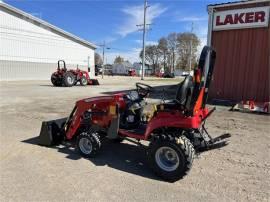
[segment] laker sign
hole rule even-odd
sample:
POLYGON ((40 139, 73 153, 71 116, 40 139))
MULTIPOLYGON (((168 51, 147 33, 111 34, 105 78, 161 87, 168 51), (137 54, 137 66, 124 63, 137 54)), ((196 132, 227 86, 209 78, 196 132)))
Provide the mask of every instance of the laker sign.
POLYGON ((267 27, 269 23, 269 17, 270 7, 268 6, 266 7, 260 7, 244 9, 230 10, 226 11, 216 12, 214 13, 213 30, 215 31, 220 30, 237 29, 252 28, 263 27, 267 27))

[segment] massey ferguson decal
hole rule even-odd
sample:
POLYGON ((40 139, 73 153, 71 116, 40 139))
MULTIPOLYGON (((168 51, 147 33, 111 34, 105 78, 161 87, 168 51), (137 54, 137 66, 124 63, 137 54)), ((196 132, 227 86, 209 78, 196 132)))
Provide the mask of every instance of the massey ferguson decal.
POLYGON ((218 12, 215 12, 214 14, 213 31, 218 30, 237 29, 250 28, 263 27, 267 27, 269 23, 269 17, 270 7, 268 6, 266 7, 260 7, 244 9, 231 10, 218 12))

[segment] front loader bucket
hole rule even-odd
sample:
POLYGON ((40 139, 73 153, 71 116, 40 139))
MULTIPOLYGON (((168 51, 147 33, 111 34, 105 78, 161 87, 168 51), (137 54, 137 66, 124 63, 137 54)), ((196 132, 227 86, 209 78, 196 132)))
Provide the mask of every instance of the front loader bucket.
POLYGON ((58 144, 63 140, 64 136, 63 127, 67 119, 68 118, 63 118, 61 119, 54 120, 48 121, 43 121, 42 124, 38 142, 40 145, 47 146, 57 145, 58 144))

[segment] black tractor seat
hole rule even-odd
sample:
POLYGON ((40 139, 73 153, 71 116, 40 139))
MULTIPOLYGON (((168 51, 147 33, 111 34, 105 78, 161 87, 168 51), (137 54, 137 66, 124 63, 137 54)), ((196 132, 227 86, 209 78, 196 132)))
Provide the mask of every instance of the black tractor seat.
MULTIPOLYGON (((190 103, 191 103, 193 87, 193 77, 189 75, 185 77, 184 81, 180 82, 178 85, 176 93, 175 99, 171 100, 166 100, 165 103, 162 104, 164 109, 165 110, 169 110, 176 109, 180 110, 189 109, 190 103)), ((158 109, 158 111, 160 107, 159 105, 158 109)))

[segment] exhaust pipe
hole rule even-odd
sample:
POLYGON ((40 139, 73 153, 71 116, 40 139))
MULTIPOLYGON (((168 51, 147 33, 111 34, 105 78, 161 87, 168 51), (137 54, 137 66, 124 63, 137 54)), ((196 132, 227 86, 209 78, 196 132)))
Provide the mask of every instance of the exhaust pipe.
POLYGON ((45 146, 50 146, 59 144, 64 139, 65 133, 63 128, 67 118, 63 118, 61 119, 54 120, 48 121, 43 121, 42 124, 38 142, 39 142, 40 145, 45 146))

